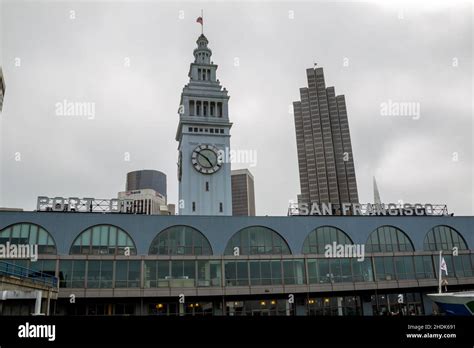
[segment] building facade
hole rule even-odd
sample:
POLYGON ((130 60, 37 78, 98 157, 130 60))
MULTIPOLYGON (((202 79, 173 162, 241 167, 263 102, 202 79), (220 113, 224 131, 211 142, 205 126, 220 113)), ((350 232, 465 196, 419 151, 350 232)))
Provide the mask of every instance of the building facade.
POLYGON ((174 204, 167 204, 167 182, 165 173, 155 170, 139 170, 127 173, 126 186, 126 191, 120 192, 118 194, 118 199, 121 201, 131 201, 126 203, 126 209, 127 213, 151 215, 175 215, 175 208, 174 204))
POLYGON ((344 94, 336 96, 334 87, 326 87, 323 68, 306 69, 308 87, 300 88, 300 101, 293 102, 297 146, 301 192, 300 202, 309 203, 358 203, 358 194, 355 169, 344 94))
POLYGON ((231 174, 232 192, 232 211, 234 216, 255 216, 255 199, 254 182, 254 178, 251 172, 247 169, 241 169, 237 170, 232 170, 231 174))
MULTIPOLYGON (((325 216, 314 217, 156 216, 110 213, 9 212, 1 211, 0 216, 0 242, 39 244, 39 261, 10 259, 6 261, 59 277, 58 300, 53 302, 50 314, 55 315, 358 315, 397 315, 430 314, 436 309, 425 294, 437 291, 438 250, 443 250, 448 269, 448 291, 474 289, 473 217, 429 216, 325 216), (365 244, 364 259, 325 257, 325 246, 334 242, 342 245, 365 244), (452 252, 453 246, 460 250, 456 257, 452 252), (76 302, 69 302, 73 293, 76 302)), ((3 315, 19 314, 19 303, 0 300, 3 315)), ((32 310, 33 303, 22 302, 25 311, 32 310)))
POLYGON ((166 175, 162 172, 155 170, 138 170, 127 173, 126 184, 125 191, 133 191, 145 189, 152 189, 158 193, 166 199, 167 195, 167 180, 166 175))
POLYGON ((179 153, 178 163, 179 197, 178 207, 180 215, 232 215, 231 180, 231 173, 230 162, 223 158, 222 153, 229 153, 230 145, 230 129, 232 125, 229 121, 228 110, 228 102, 229 98, 227 90, 222 87, 216 75, 217 67, 211 60, 212 52, 208 47, 208 40, 202 33, 197 40, 198 47, 194 50, 195 61, 190 65, 189 74, 190 81, 183 89, 181 96, 179 111, 180 118, 176 135, 176 139, 179 143, 178 147, 179 153))
POLYGON ((134 201, 127 206, 127 212, 129 213, 151 215, 174 215, 174 205, 167 205, 166 197, 162 195, 158 192, 152 189, 142 189, 140 190, 126 191, 118 193, 118 199, 122 201, 125 200, 130 200, 134 201))

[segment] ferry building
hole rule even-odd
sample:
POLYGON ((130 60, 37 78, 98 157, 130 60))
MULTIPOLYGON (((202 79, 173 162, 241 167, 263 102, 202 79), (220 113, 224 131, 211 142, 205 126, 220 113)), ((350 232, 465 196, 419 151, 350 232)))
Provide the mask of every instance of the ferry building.
POLYGON ((99 212, 72 209, 70 200, 67 209, 40 209, 30 212, 0 210, 0 245, 38 245, 38 260, 12 259, 0 260, 0 315, 27 315, 34 312, 55 315, 216 315, 236 316, 267 315, 320 315, 335 316, 420 315, 431 314, 436 308, 425 294, 437 292, 438 252, 443 249, 448 271, 444 286, 450 291, 474 289, 474 217, 428 214, 421 208, 419 215, 391 215, 367 216, 354 213, 330 216, 284 216, 278 217, 232 216, 230 164, 218 161, 218 152, 229 151, 231 125, 228 112, 229 96, 216 77, 217 66, 212 62, 207 37, 200 35, 189 72, 189 82, 183 89, 180 102, 180 116, 176 137, 178 143, 179 215, 144 215, 121 212, 120 207, 99 212), (325 257, 325 246, 333 245, 365 245, 364 258, 325 257), (36 298, 29 296, 35 288, 36 298))
MULTIPOLYGON (((39 273, 57 276, 59 289, 57 299, 50 302, 49 315, 348 315, 420 315, 433 313, 433 303, 424 295, 437 291, 438 250, 443 250, 448 270, 446 287, 450 291, 474 289, 473 217, 435 216, 293 216, 271 217, 195 216, 161 216, 112 213, 18 212, 2 211, 0 215, 0 244, 39 244, 39 259, 35 262, 24 260, 5 260, 10 264, 30 270, 35 278, 39 273), (325 245, 334 243, 341 244, 365 244, 365 259, 361 262, 354 258, 327 258, 324 254, 325 245), (451 255, 454 246, 460 251, 457 256, 451 255)), ((35 301, 9 299, 1 302, 2 315, 27 314, 32 313, 35 301)))

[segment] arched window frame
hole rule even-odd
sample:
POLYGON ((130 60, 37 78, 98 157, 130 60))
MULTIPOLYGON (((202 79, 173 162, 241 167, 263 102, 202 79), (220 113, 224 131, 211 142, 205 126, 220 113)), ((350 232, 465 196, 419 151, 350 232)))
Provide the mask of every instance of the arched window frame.
POLYGON ((185 225, 174 225, 166 228, 161 231, 156 235, 151 244, 149 250, 149 255, 214 255, 209 241, 202 232, 193 227, 185 225), (180 233, 185 235, 180 236, 181 240, 172 235, 172 233, 180 233), (187 243, 191 238, 191 243, 187 245, 187 243), (182 231, 176 230, 180 228, 184 229, 182 231))
POLYGON ((124 255, 128 249, 131 255, 137 255, 137 250, 136 245, 129 233, 121 228, 117 226, 109 224, 100 224, 98 225, 91 226, 80 232, 73 242, 70 249, 70 255, 124 255))
POLYGON ((338 244, 353 244, 353 242, 349 236, 345 232, 338 228, 333 226, 325 225, 327 226, 320 226, 312 230, 306 237, 303 243, 302 254, 324 254, 325 250, 325 246, 329 244, 332 245, 334 241, 338 244), (329 235, 325 233, 329 231, 329 235))
POLYGON ((0 230, 0 244, 5 245, 7 241, 11 244, 20 245, 38 245, 38 254, 57 254, 57 247, 53 236, 42 226, 31 222, 20 222, 8 226, 0 230), (7 232, 9 232, 9 236, 6 237, 7 232))
POLYGON ((423 246, 425 251, 440 251, 438 250, 452 251, 453 247, 457 247, 459 251, 460 250, 468 250, 468 246, 466 241, 462 235, 455 229, 447 225, 437 225, 430 229, 426 234, 424 240, 423 246))
POLYGON ((224 255, 234 255, 234 248, 238 246, 238 255, 291 255, 291 251, 287 242, 279 233, 268 227, 255 225, 257 226, 250 226, 243 228, 235 233, 229 240, 224 251, 224 255), (257 229, 261 229, 266 232, 267 236, 259 235, 257 229), (269 236, 271 236, 271 242, 269 246, 265 241, 270 241, 269 236), (252 246, 252 239, 256 242, 252 246))
POLYGON ((394 226, 388 225, 383 225, 376 228, 369 236, 366 243, 365 251, 370 253, 381 252, 405 252, 414 251, 413 243, 406 233, 400 229, 394 226), (395 244, 393 239, 397 239, 395 244))

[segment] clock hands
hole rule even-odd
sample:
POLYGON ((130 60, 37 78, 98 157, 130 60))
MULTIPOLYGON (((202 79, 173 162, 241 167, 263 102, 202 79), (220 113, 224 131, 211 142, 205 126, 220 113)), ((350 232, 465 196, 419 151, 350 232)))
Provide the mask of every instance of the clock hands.
POLYGON ((198 152, 198 155, 201 156, 209 163, 210 167, 213 167, 213 165, 209 158, 201 153, 202 152, 198 152))

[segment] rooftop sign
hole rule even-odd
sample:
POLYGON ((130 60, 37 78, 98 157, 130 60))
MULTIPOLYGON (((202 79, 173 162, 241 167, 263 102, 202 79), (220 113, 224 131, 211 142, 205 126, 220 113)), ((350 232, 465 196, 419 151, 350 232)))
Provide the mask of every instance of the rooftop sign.
POLYGON ((131 199, 116 199, 118 198, 108 199, 82 198, 72 197, 67 198, 61 197, 57 197, 51 198, 43 196, 39 196, 37 200, 37 211, 48 211, 63 212, 67 211, 72 212, 89 212, 112 213, 128 213, 133 206, 134 201, 131 199))
POLYGON ((333 204, 331 203, 291 203, 287 215, 300 215, 304 216, 313 215, 343 215, 358 216, 362 215, 375 216, 379 215, 398 216, 420 216, 433 215, 435 216, 448 215, 447 205, 419 204, 421 203, 409 204, 410 203, 400 204, 390 203, 386 204, 382 203, 378 204, 366 203, 368 204, 352 203, 333 204))

